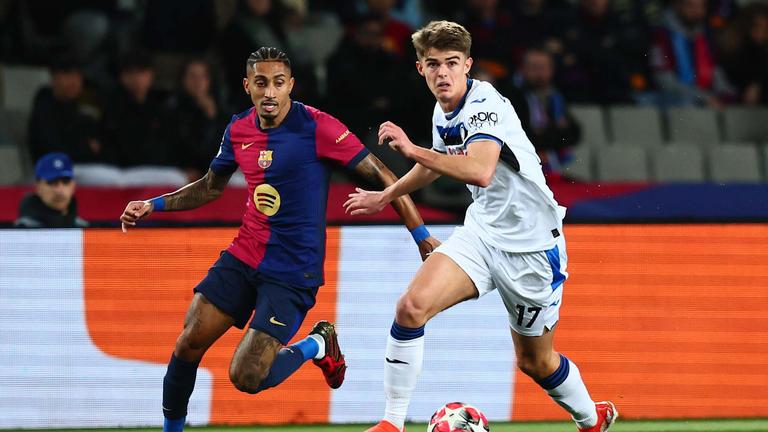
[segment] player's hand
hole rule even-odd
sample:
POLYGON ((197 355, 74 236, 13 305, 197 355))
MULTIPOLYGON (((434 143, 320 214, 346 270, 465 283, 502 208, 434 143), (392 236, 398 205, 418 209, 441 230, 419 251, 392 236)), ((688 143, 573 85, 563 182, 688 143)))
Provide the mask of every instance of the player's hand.
POLYGON ((120 218, 122 231, 127 233, 127 226, 135 226, 137 221, 150 215, 153 209, 153 205, 148 201, 130 201, 127 205, 123 213, 120 218))
POLYGON ((434 237, 431 236, 418 243, 419 252, 423 261, 425 261, 430 254, 442 243, 434 237))
POLYGON ((388 203, 382 192, 376 191, 369 191, 359 188, 355 188, 356 192, 348 194, 349 198, 343 205, 345 209, 345 213, 349 214, 353 216, 374 214, 380 212, 388 203))
POLYGON ((380 125, 378 133, 378 141, 379 145, 388 144, 390 148, 397 151, 407 158, 411 158, 417 145, 413 144, 402 129, 393 123, 388 121, 380 125))

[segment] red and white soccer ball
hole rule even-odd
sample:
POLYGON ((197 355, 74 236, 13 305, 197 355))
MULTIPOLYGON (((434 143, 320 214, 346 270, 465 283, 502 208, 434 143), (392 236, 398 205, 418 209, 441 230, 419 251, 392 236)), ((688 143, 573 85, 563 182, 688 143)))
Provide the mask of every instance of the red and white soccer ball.
POLYGON ((437 410, 432 416, 427 428, 427 432, 489 432, 490 428, 486 416, 478 409, 470 405, 460 402, 453 402, 445 405, 437 410))

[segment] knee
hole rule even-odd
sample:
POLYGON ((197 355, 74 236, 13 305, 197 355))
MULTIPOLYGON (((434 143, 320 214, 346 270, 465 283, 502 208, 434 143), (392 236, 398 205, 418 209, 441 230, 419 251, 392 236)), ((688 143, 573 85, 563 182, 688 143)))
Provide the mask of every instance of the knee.
POLYGON ((197 338, 194 335, 184 331, 177 339, 174 352, 177 357, 187 361, 199 362, 202 358, 205 352, 207 347, 197 338))
POLYGON ((402 295, 398 301, 396 311, 396 321, 400 324, 409 327, 415 328, 424 326, 429 319, 429 312, 428 303, 422 299, 419 298, 406 292, 406 293, 402 295))
POLYGON ((518 368, 525 374, 536 380, 541 380, 546 378, 550 375, 557 369, 558 365, 554 363, 553 358, 554 356, 549 354, 544 355, 533 353, 526 353, 524 352, 517 355, 517 360, 518 368))
POLYGON ((229 378, 236 389, 242 392, 250 394, 255 394, 261 391, 260 385, 267 375, 268 371, 262 371, 255 368, 243 368, 233 364, 230 368, 229 373, 229 378))

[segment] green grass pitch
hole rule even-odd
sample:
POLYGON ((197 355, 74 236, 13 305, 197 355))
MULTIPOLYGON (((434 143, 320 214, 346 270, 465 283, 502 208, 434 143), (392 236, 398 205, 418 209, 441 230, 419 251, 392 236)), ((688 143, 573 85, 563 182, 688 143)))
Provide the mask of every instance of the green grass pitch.
MULTIPOLYGON (((620 420, 611 428, 609 432, 768 432, 768 419, 716 420, 680 420, 658 421, 624 421, 620 420)), ((311 425, 309 426, 292 426, 270 427, 251 426, 247 427, 187 427, 185 431, 230 432, 363 432, 369 425, 311 425)), ((518 423, 491 423, 491 432, 576 432, 574 424, 567 422, 520 422, 518 423)), ((126 428, 124 429, 60 429, 54 430, 48 429, 44 432, 158 432, 161 428, 146 428, 136 429, 126 428)), ((408 424, 408 432, 421 432, 425 430, 425 424, 408 424)), ((1 430, 5 432, 21 432, 21 430, 1 430)))

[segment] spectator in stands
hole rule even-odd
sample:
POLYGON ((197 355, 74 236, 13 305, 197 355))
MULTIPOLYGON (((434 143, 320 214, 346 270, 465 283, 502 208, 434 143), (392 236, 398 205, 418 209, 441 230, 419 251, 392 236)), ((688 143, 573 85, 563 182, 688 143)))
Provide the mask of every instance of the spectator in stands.
POLYGON ((362 138, 370 133, 370 128, 381 123, 397 112, 396 105, 400 96, 399 86, 404 68, 392 52, 386 50, 384 46, 384 34, 385 22, 379 15, 369 14, 360 18, 352 32, 344 41, 340 48, 328 63, 329 79, 329 109, 338 115, 349 127, 351 131, 362 138), (376 78, 374 83, 361 71, 375 71, 376 78))
POLYGON ((393 17, 394 8, 398 2, 395 0, 366 0, 367 9, 370 13, 379 15, 384 23, 383 36, 383 46, 385 50, 392 53, 400 59, 406 58, 410 53, 410 37, 413 30, 408 24, 393 17))
POLYGON ((169 119, 167 123, 169 131, 169 139, 174 154, 192 182, 205 174, 211 161, 217 152, 224 129, 229 121, 214 90, 211 65, 205 60, 198 58, 186 61, 181 70, 178 90, 170 99, 168 104, 169 119))
POLYGON ((35 164, 36 191, 25 196, 20 203, 18 218, 13 226, 27 228, 75 228, 88 226, 88 222, 78 217, 76 200, 74 196, 75 190, 75 184, 72 161, 65 153, 54 152, 43 155, 35 164))
POLYGON ((217 55, 223 67, 226 86, 226 98, 231 110, 239 112, 253 105, 250 100, 243 92, 242 81, 245 75, 241 59, 246 57, 253 51, 254 47, 267 46, 286 48, 285 35, 282 25, 282 11, 279 4, 274 4, 273 0, 240 0, 237 12, 232 20, 222 32, 217 41, 217 55))
POLYGON ((568 112, 564 96, 552 85, 555 71, 553 57, 547 50, 540 48, 532 48, 525 53, 520 71, 515 78, 518 91, 508 91, 510 100, 519 116, 523 128, 542 159, 545 174, 559 174, 563 166, 568 164, 572 158, 571 148, 579 142, 581 129, 568 112))
POLYGON ((648 42, 643 27, 632 22, 630 17, 619 15, 612 10, 610 0, 580 0, 577 8, 564 26, 564 50, 562 57, 559 83, 569 101, 605 104, 630 102, 632 91, 646 89, 648 81, 646 77, 647 65, 646 51, 648 42))
POLYGON ((673 0, 671 6, 664 14, 662 27, 655 32, 651 60, 651 65, 654 70, 656 82, 662 96, 662 103, 672 105, 703 105, 713 107, 719 107, 733 96, 733 91, 717 61, 707 29, 707 7, 706 0, 673 0))
POLYGON ((513 54, 513 62, 515 66, 519 65, 523 56, 527 49, 533 46, 543 46, 553 54, 558 55, 562 52, 563 44, 561 37, 562 29, 563 11, 550 5, 548 0, 520 0, 515 2, 511 10, 512 14, 511 20, 514 25, 511 32, 509 41, 513 54))
POLYGON ((467 0, 465 9, 466 15, 460 19, 466 28, 472 35, 472 51, 474 59, 492 60, 508 68, 514 54, 510 44, 512 28, 512 18, 508 12, 499 8, 498 0, 467 0))
POLYGON ((108 164, 78 164, 77 169, 77 179, 80 184, 111 186, 182 185, 187 184, 187 176, 176 165, 179 160, 179 155, 174 153, 169 143, 164 123, 168 120, 165 109, 165 102, 159 94, 152 90, 154 75, 151 57, 147 53, 135 51, 128 53, 121 58, 119 66, 119 77, 120 87, 110 99, 105 111, 102 133, 108 164))
POLYGON ((102 114, 100 107, 93 92, 85 88, 83 75, 79 64, 71 58, 61 58, 50 65, 51 86, 40 89, 35 97, 29 124, 29 142, 33 159, 38 159, 44 154, 54 151, 65 152, 71 155, 76 162, 92 162, 105 160, 104 151, 99 136, 99 124, 102 114))
POLYGON ((737 89, 740 102, 749 105, 768 104, 768 5, 762 4, 752 4, 743 9, 736 20, 729 27, 726 32, 724 52, 724 68, 737 89))
POLYGON ((309 10, 308 0, 281 0, 284 9, 283 28, 286 36, 287 50, 291 54, 293 75, 300 77, 294 87, 293 92, 294 97, 310 105, 319 103, 319 98, 326 94, 327 84, 327 62, 336 51, 344 35, 344 31, 338 18, 335 14, 329 12, 314 10, 309 10))
POLYGON ((164 102, 159 94, 153 91, 154 72, 152 58, 147 52, 135 51, 128 53, 121 58, 119 66, 119 88, 110 100, 105 113, 104 130, 104 139, 112 154, 112 162, 119 166, 156 165, 169 165, 170 158, 163 134, 164 102))

